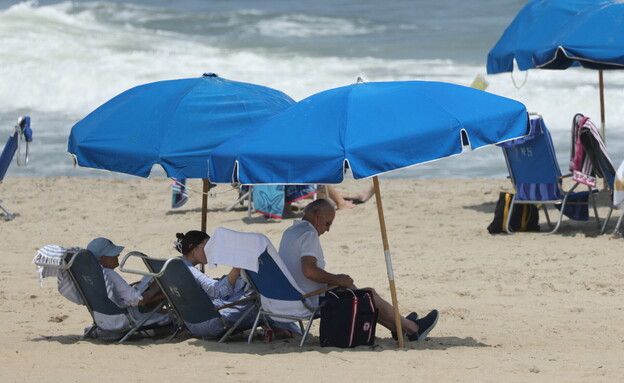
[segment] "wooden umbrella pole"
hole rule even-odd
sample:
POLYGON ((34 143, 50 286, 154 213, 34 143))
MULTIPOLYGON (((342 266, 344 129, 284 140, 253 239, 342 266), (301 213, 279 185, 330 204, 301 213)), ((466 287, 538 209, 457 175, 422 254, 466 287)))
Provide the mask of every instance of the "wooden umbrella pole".
MULTIPOLYGON (((202 179, 203 183, 202 194, 202 204, 201 227, 201 231, 207 232, 207 221, 208 199, 208 195, 210 182, 206 178, 202 179)), ((204 266, 203 263, 200 267, 201 272, 204 273, 204 266)))
POLYGON ((400 348, 404 348, 404 340, 402 327, 398 305, 398 301, 397 297, 392 264, 391 255, 388 242, 384 216, 378 177, 374 175, 373 179, 375 194, 379 219, 385 258, 391 295, 392 304, 394 311, 396 330, 398 337, 398 345, 400 348))
POLYGON ((207 179, 203 179, 202 207, 201 226, 201 231, 206 232, 207 226, 207 210, 208 200, 209 184, 209 180, 207 179))
POLYGON ((601 127, 601 132, 603 141, 606 143, 606 139, 605 118, 604 92, 603 70, 599 70, 599 85, 600 105, 601 127))

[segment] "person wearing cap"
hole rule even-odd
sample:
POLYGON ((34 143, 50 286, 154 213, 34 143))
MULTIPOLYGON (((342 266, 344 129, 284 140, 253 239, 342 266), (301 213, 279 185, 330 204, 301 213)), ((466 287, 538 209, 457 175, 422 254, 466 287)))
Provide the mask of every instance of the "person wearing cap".
MULTIPOLYGON (((115 245, 110 239, 99 237, 94 239, 88 244, 87 248, 95 257, 101 265, 110 299, 118 306, 122 308, 131 308, 130 313, 138 321, 143 314, 138 308, 163 301, 164 297, 156 284, 151 277, 145 277, 133 286, 127 283, 114 269, 119 266, 119 256, 125 247, 115 245), (141 290, 147 283, 149 286, 142 294, 141 290)), ((162 323, 171 320, 167 315, 154 315, 146 324, 155 323, 162 323)))

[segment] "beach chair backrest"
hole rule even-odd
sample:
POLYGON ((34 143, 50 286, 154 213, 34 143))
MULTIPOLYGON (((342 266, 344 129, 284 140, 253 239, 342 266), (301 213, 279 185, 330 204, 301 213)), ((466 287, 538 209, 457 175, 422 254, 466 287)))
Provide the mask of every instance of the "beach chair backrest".
MULTIPOLYGON (((182 259, 177 258, 169 260, 161 276, 157 277, 163 292, 182 320, 194 324, 201 323, 221 316, 214 306, 211 300, 199 284, 182 259)), ((151 272, 158 273, 163 269, 166 261, 152 258, 143 258, 151 272)))
POLYGON ((609 156, 605 145, 597 129, 592 125, 582 127, 580 134, 580 141, 586 156, 587 156, 593 168, 594 173, 599 177, 603 178, 607 183, 610 189, 613 190, 615 177, 615 168, 609 156))
MULTIPOLYGON (((76 254, 72 264, 68 271, 77 286, 80 293, 84 301, 90 310, 108 315, 126 314, 127 310, 119 307, 113 302, 109 298, 105 281, 101 266, 95 257, 90 251, 83 249, 76 254)), ((65 257, 66 262, 69 262, 74 253, 67 253, 65 257)))
POLYGON ((289 301, 300 301, 302 294, 293 286, 285 275, 289 271, 280 268, 268 252, 264 251, 260 256, 258 260, 259 268, 257 273, 252 271, 246 270, 246 274, 260 294, 265 297, 271 299, 289 301))
POLYGON ((535 137, 517 145, 503 148, 510 175, 516 191, 516 199, 530 201, 548 201, 561 199, 563 195, 560 188, 561 184, 561 172, 557 160, 551 136, 542 119, 543 118, 534 118, 530 120, 535 137))

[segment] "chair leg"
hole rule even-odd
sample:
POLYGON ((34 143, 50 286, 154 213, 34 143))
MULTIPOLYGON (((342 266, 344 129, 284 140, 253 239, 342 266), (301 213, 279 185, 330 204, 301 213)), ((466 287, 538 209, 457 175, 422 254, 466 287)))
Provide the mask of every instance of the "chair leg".
POLYGON ((624 210, 623 210, 618 220, 614 229, 613 234, 615 234, 617 233, 619 229, 621 224, 624 217, 624 210))
POLYGON ((613 211, 613 207, 611 207, 600 230, 599 235, 605 234, 604 233, 613 211))
POLYGON ((0 218, 5 220, 8 221, 12 220, 15 217, 13 213, 12 213, 1 204, 2 200, 0 200, 0 209, 5 213, 4 215, 0 215, 0 218))
POLYGON ((546 219, 549 226, 550 227, 552 228, 553 226, 552 222, 551 222, 546 204, 541 204, 544 212, 545 214, 546 219))
POLYGON ((315 310, 310 316, 308 319, 308 322, 304 333, 303 333, 301 341, 299 346, 302 347, 306 339, 310 329, 315 315, 318 310, 315 310))
MULTIPOLYGON (((217 343, 221 343, 235 331, 240 324, 252 311, 255 307, 255 305, 251 305, 239 319, 234 323, 220 339, 217 343)), ((255 329, 255 327, 252 327, 252 333, 255 329)))
POLYGON ((507 233, 508 234, 513 234, 513 233, 510 229, 510 223, 516 195, 514 194, 510 203, 509 210, 507 215, 507 219, 505 225, 505 230, 507 233))
POLYGON ((225 208, 224 211, 230 211, 238 204, 243 202, 250 194, 249 190, 239 197, 240 198, 233 203, 225 208))
POLYGON ((165 342, 169 342, 171 341, 182 331, 183 327, 182 325, 178 325, 177 327, 176 325, 176 329, 171 336, 168 337, 165 341, 165 342))
MULTIPOLYGON (((256 327, 257 329, 257 325, 259 321, 261 314, 262 316, 262 312, 263 311, 259 310, 257 315, 256 316, 254 323, 252 328, 255 330, 256 327)), ((248 338, 248 344, 251 344, 253 340, 254 331, 252 331, 251 331, 248 338)))
POLYGON ((93 332, 94 332, 97 327, 97 326, 94 321, 92 326, 86 331, 83 334, 79 339, 79 341, 81 341, 85 339, 87 337, 93 332))
POLYGON ((124 342, 128 338, 140 329, 147 320, 149 320, 164 303, 164 300, 158 307, 153 310, 140 321, 134 325, 132 329, 121 338, 118 342, 120 344, 124 342))
MULTIPOLYGON (((594 194, 591 188, 589 187, 588 186, 589 192, 589 197, 591 200, 593 207, 595 219, 596 219, 597 226, 600 230, 600 225, 598 212, 595 198, 594 194)), ((603 232, 599 233, 602 234, 602 233, 603 232)))

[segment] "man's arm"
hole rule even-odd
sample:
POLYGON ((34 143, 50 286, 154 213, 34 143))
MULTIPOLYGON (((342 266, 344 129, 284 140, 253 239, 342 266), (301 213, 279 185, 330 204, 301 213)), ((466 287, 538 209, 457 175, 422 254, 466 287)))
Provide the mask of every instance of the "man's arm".
POLYGON ((343 274, 332 274, 318 267, 316 258, 312 256, 301 256, 302 271, 305 277, 313 281, 320 283, 325 283, 331 285, 336 285, 344 287, 354 288, 353 279, 349 275, 343 274))

